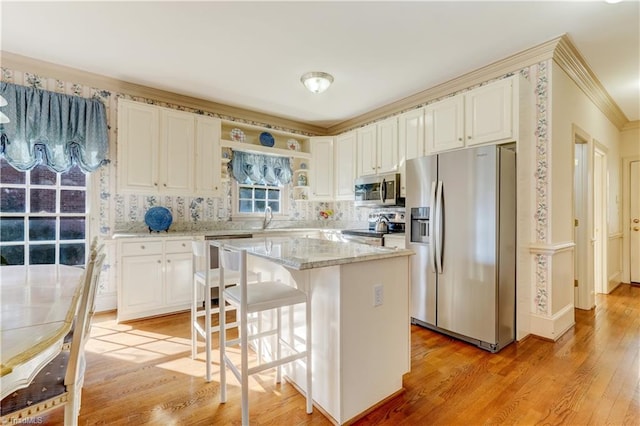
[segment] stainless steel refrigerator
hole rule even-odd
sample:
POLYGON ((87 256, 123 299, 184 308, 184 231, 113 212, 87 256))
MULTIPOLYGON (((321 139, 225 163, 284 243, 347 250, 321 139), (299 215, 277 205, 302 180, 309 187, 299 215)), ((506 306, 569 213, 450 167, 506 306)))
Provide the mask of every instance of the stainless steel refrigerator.
POLYGON ((485 146, 413 159, 406 162, 406 212, 411 215, 406 225, 406 246, 415 251, 412 261, 411 322, 470 342, 495 353, 515 339, 516 174, 515 147, 511 146, 485 146))

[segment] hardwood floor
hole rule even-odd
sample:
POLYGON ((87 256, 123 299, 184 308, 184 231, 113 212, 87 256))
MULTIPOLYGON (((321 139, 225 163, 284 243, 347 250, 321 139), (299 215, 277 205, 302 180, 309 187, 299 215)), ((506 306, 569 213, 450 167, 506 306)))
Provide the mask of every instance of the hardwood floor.
MULTIPOLYGON (((412 327, 412 371, 404 377, 405 392, 358 421, 358 425, 474 425, 489 424, 512 425, 605 425, 640 425, 640 286, 621 285, 609 296, 597 296, 597 309, 590 311, 576 311, 576 326, 555 343, 531 337, 493 354, 419 327, 412 327)), ((87 371, 79 423, 83 425, 217 425, 240 424, 239 388, 231 382, 228 403, 218 403, 217 362, 214 368, 214 381, 205 384, 203 356, 191 361, 188 314, 183 314, 118 325, 110 314, 95 316, 91 340, 87 347, 87 371)), ((273 374, 266 374, 251 382, 250 405, 252 424, 269 425, 329 425, 329 421, 317 410, 306 416, 304 398, 289 384, 273 385, 273 374)), ((45 424, 62 424, 62 408, 42 419, 45 424)))

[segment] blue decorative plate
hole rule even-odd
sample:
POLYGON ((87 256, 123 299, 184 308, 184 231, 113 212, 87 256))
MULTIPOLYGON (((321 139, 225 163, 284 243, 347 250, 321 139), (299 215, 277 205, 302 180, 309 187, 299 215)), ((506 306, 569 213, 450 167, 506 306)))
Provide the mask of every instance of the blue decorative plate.
POLYGON ((154 231, 158 232, 163 231, 167 231, 172 223, 172 214, 167 208, 163 207, 156 206, 151 208, 146 212, 145 217, 145 222, 148 227, 150 231, 154 231))
POLYGON ((275 142, 274 138, 270 133, 266 132, 262 132, 260 135, 259 140, 260 138, 260 142, 263 146, 272 147, 273 147, 275 142))

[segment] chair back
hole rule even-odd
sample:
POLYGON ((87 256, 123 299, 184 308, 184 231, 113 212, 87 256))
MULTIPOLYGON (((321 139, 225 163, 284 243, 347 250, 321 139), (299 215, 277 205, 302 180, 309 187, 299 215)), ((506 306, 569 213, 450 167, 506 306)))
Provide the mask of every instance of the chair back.
POLYGON ((247 255, 246 250, 237 250, 231 249, 223 245, 219 247, 220 275, 220 284, 221 288, 224 288, 225 276, 225 271, 231 272, 231 271, 239 273, 240 277, 239 282, 241 299, 241 310, 246 310, 247 298, 247 255))
POLYGON ((102 250, 92 250, 89 261, 85 270, 84 280, 82 294, 80 299, 76 317, 76 326, 71 345, 69 357, 69 362, 65 377, 65 386, 81 384, 84 372, 84 346, 89 334, 91 321, 94 311, 95 295, 103 263, 105 258, 105 254, 99 252, 102 250))

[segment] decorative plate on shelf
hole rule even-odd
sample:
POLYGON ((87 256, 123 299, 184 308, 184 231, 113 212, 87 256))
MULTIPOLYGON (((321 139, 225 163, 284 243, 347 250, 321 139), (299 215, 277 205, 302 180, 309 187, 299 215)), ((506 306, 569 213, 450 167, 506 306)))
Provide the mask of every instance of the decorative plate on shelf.
POLYGON ((273 147, 275 143, 275 140, 273 136, 268 132, 262 132, 259 138, 261 145, 269 147, 273 147))
POLYGON ((172 223, 172 215, 170 211, 165 207, 155 206, 157 207, 152 207, 146 212, 145 217, 145 223, 149 228, 150 231, 160 232, 161 231, 167 231, 172 223))
POLYGON ((238 142, 245 142, 246 138, 245 134, 242 130, 238 128, 235 128, 231 130, 230 134, 231 140, 238 142))
POLYGON ((300 145, 298 141, 294 139, 289 139, 287 142, 287 146, 290 150, 299 151, 300 149, 300 145))

